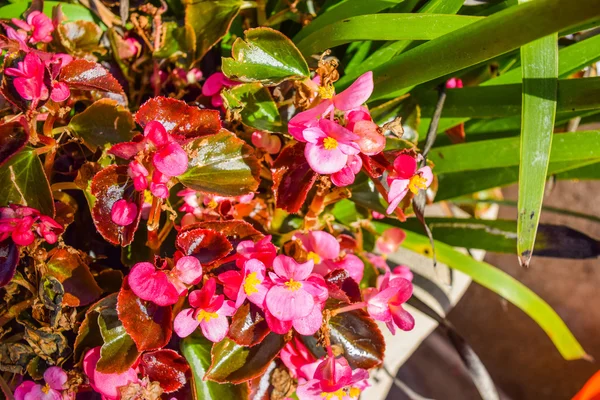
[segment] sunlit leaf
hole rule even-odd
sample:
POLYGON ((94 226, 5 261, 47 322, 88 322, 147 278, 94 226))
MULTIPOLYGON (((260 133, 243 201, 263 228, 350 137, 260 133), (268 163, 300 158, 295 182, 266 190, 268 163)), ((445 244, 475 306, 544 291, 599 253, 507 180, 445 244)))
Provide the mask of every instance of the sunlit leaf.
POLYGON ((70 251, 65 248, 53 250, 50 254, 50 258, 47 263, 48 273, 58 279, 64 287, 65 293, 63 303, 68 306, 73 307, 87 305, 98 299, 101 294, 101 290, 91 273, 88 267, 77 252, 70 251))
POLYGON ((280 132, 282 128, 281 120, 277 106, 272 97, 268 89, 264 87, 259 83, 249 83, 247 84, 237 85, 221 93, 228 108, 241 116, 242 122, 246 125, 259 130, 274 132, 280 132))

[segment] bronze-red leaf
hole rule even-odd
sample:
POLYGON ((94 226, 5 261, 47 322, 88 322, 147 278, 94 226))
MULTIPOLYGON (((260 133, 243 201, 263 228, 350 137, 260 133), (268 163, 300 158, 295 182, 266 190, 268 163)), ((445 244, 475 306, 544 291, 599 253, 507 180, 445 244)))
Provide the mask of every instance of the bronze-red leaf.
POLYGON ((186 375, 189 369, 189 366, 185 359, 175 351, 168 349, 160 350, 144 353, 141 358, 141 363, 145 375, 149 377, 151 381, 157 381, 165 393, 171 393, 178 390, 186 384, 187 380, 186 375))

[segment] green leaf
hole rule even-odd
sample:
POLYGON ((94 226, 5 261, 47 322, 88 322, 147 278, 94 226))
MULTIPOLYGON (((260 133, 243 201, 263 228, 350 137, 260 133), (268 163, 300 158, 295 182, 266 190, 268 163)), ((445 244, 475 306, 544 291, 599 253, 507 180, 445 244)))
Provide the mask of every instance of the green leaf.
POLYGON ((71 120, 68 126, 73 133, 83 139, 85 145, 94 152, 99 146, 103 148, 109 144, 131 141, 133 137, 134 120, 128 109, 117 104, 116 100, 108 99, 102 99, 93 103, 83 111, 75 115, 71 120))
MULTIPOLYGON (((517 248, 517 222, 512 220, 492 220, 457 218, 428 218, 427 221, 435 239, 453 246, 504 253, 514 253, 517 248)), ((595 258, 600 254, 600 246, 598 241, 580 232, 564 226, 547 224, 540 224, 538 236, 532 253, 537 256, 578 259, 595 258)), ((417 233, 422 232, 422 225, 414 218, 409 218, 406 222, 390 219, 382 220, 381 222, 417 233)))
POLYGON ((600 166, 598 162, 596 162, 589 165, 582 166, 578 168, 557 172, 556 177, 558 179, 565 179, 588 180, 600 180, 600 166))
POLYGON ((430 40, 442 36, 480 20, 480 17, 461 16, 437 14, 373 14, 353 17, 325 26, 309 35, 298 43, 298 49, 306 56, 354 41, 371 40, 430 40))
POLYGON ((223 73, 232 79, 244 82, 259 82, 270 85, 275 85, 287 79, 304 79, 310 76, 308 66, 304 58, 291 41, 284 34, 269 28, 256 28, 245 31, 246 41, 239 38, 234 42, 232 49, 232 58, 223 58, 223 73))
POLYGON ((594 19, 599 4, 597 0, 582 0, 575 2, 568 0, 538 0, 506 9, 482 20, 428 42, 393 59, 374 70, 375 89, 371 100, 398 95, 404 93, 413 86, 451 73, 508 52, 536 39, 543 37, 573 25, 594 19))
MULTIPOLYGON (((563 321, 549 305, 528 288, 509 275, 487 263, 478 261, 456 250, 444 243, 435 240, 436 257, 438 261, 447 265, 470 276, 474 281, 498 294, 522 310, 534 320, 548 335, 562 356, 568 360, 580 359, 588 356, 563 321)), ((411 232, 407 232, 407 237, 403 244, 403 247, 429 257, 432 253, 428 237, 411 232)), ((391 226, 379 222, 373 222, 381 232, 391 226)))
POLYGON ((188 67, 194 56, 194 52, 196 47, 196 38, 194 30, 190 25, 179 26, 176 22, 170 21, 162 23, 162 31, 160 44, 158 48, 153 51, 153 57, 157 58, 170 59, 176 62, 179 67, 188 67))
MULTIPOLYGON (((519 164, 519 155, 520 137, 512 137, 500 139, 488 140, 433 148, 428 158, 435 164, 434 171, 438 174, 463 171, 471 171, 494 168, 515 166, 519 164)), ((600 131, 582 131, 578 132, 554 134, 554 143, 549 158, 552 163, 590 160, 600 158, 600 131)))
POLYGON ((195 33, 196 41, 195 45, 196 49, 195 59, 200 60, 228 31, 233 20, 237 15, 242 5, 243 0, 183 0, 185 7, 185 26, 191 26, 195 33))
POLYGON ((260 165, 253 152, 252 148, 232 133, 223 129, 219 133, 198 138, 190 142, 184 147, 190 157, 188 170, 177 178, 182 184, 192 189, 224 196, 237 196, 257 190, 259 182, 260 165))
POLYGON ((248 385, 244 383, 239 385, 227 384, 221 384, 208 380, 203 380, 211 363, 211 350, 213 343, 206 339, 199 333, 195 333, 183 339, 180 345, 181 351, 192 369, 193 391, 195 400, 244 399, 248 397, 248 385))
POLYGON ((363 0, 347 0, 334 5, 330 7, 324 7, 325 11, 306 26, 292 39, 297 43, 316 31, 343 19, 366 14, 374 14, 385 9, 396 5, 406 0, 370 0, 367 2, 363 0))
POLYGON ((264 373, 267 368, 272 361, 279 353, 285 344, 284 336, 271 332, 258 344, 252 347, 248 347, 237 345, 234 341, 227 338, 213 346, 211 353, 212 364, 205 375, 206 379, 224 383, 242 383, 254 378, 264 373))
POLYGON ((276 104, 273 99, 269 90, 259 83, 246 83, 248 84, 237 85, 229 89, 225 90, 221 93, 227 107, 231 110, 239 114, 243 123, 248 126, 260 130, 272 132, 281 132, 282 126, 279 112, 276 104))
MULTIPOLYGON (((61 1, 43 1, 43 11, 45 15, 51 18, 52 16, 52 9, 60 4, 64 14, 70 21, 81 20, 97 22, 99 21, 90 10, 78 4, 72 4, 61 1)), ((14 18, 21 19, 24 13, 29 9, 31 2, 27 1, 21 1, 0 7, 0 19, 7 19, 14 18)))
POLYGON ((557 104, 558 58, 557 33, 531 42, 521 48, 521 56, 523 76, 523 96, 520 160, 518 207, 518 229, 517 252, 521 265, 525 266, 529 265, 534 248, 544 194, 547 172, 549 163, 557 104))
POLYGON ((98 324, 104 343, 101 348, 101 356, 96 367, 99 372, 108 373, 122 373, 128 370, 134 363, 140 355, 133 340, 128 334, 118 318, 117 311, 111 307, 101 310, 98 316, 98 324))
POLYGON ((24 205, 37 209, 43 214, 53 217, 55 212, 54 203, 49 183, 40 160, 33 148, 25 148, 0 168, 0 205, 4 206, 13 203, 24 205))

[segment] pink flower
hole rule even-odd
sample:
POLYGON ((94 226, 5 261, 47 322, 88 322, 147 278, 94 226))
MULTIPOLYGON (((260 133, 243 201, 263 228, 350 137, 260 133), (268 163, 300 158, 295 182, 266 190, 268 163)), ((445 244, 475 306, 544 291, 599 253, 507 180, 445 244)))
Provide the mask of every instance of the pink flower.
POLYGON ((377 220, 386 218, 385 217, 385 215, 375 211, 372 211, 371 214, 373 218, 377 220))
POLYGON ((63 392, 66 388, 66 384, 68 377, 64 370, 62 368, 55 366, 50 367, 44 372, 43 377, 46 384, 43 386, 32 381, 25 381, 18 386, 14 393, 15 400, 62 400, 71 399, 71 396, 63 392))
POLYGON ((459 78, 453 77, 446 82, 446 88, 451 89, 459 88, 463 88, 463 81, 459 78))
POLYGON ((360 110, 350 111, 346 116, 347 121, 346 128, 350 130, 360 138, 356 142, 359 146, 363 154, 370 155, 374 155, 379 153, 385 149, 386 140, 378 125, 373 122, 370 115, 366 109, 358 109, 360 110))
POLYGON ((187 290, 187 285, 194 285, 199 283, 203 274, 200 262, 194 256, 185 256, 178 259, 173 270, 167 271, 160 269, 156 269, 154 265, 148 262, 137 263, 131 270, 128 279, 129 284, 135 295, 144 300, 152 302, 160 306, 168 306, 176 303, 181 295, 187 290))
POLYGON ((372 318, 379 321, 385 322, 389 330, 394 334, 396 325, 402 330, 407 331, 414 329, 414 319, 411 314, 402 307, 402 304, 406 302, 412 295, 413 289, 412 283, 406 279, 398 277, 390 280, 389 273, 387 273, 381 281, 378 294, 375 289, 367 293, 365 299, 367 303, 367 311, 372 318))
POLYGON ((324 100, 320 104, 315 107, 298 114, 291 119, 288 126, 289 133, 297 139, 303 142, 303 131, 307 128, 313 127, 317 125, 319 120, 335 111, 347 111, 358 110, 368 99, 372 93, 373 89, 373 81, 372 72, 369 71, 361 76, 349 87, 338 95, 336 95, 333 87, 325 88, 325 90, 321 90, 321 96, 324 100))
POLYGON ((356 155, 360 153, 360 148, 354 141, 359 137, 333 121, 326 119, 321 119, 317 126, 309 127, 303 131, 303 136, 307 144, 305 148, 305 156, 311 168, 316 172, 323 174, 332 174, 342 170, 346 164, 350 155, 356 155))
POLYGON ((219 275, 219 281, 224 285, 224 293, 230 298, 236 300, 235 307, 239 308, 243 303, 247 299, 262 309, 269 285, 265 278, 266 268, 262 262, 256 259, 252 259, 245 262, 241 271, 230 270, 219 275))
POLYGON ((51 59, 46 61, 45 63, 50 72, 51 80, 51 91, 50 98, 55 102, 61 102, 70 97, 70 89, 67 83, 57 80, 59 76, 61 69, 72 61, 74 59, 70 55, 62 53, 56 53, 58 54, 53 54, 51 59))
POLYGON ((147 178, 149 174, 148 170, 144 167, 145 166, 136 160, 134 160, 129 163, 128 170, 128 175, 133 179, 134 187, 136 191, 145 191, 148 187, 148 183, 147 178))
POLYGON ((116 200, 111 209, 111 218, 114 223, 120 226, 125 226, 129 225, 135 221, 137 214, 138 209, 135 203, 128 201, 124 199, 116 200))
POLYGON ((388 254, 396 252, 402 243, 406 238, 406 233, 402 229, 398 228, 390 228, 385 230, 381 236, 376 240, 376 247, 377 251, 383 254, 388 254))
POLYGON ((344 357, 336 358, 330 356, 318 364, 313 377, 308 380, 300 380, 296 394, 300 400, 346 400, 358 398, 362 390, 368 386, 367 380, 369 376, 368 372, 364 369, 358 368, 353 371, 344 357))
POLYGON ((44 83, 46 71, 45 65, 39 57, 33 53, 28 53, 23 60, 18 62, 17 68, 6 68, 4 72, 8 76, 16 77, 13 82, 15 89, 20 96, 24 99, 32 102, 30 106, 34 109, 37 108, 39 102, 46 101, 49 97, 50 92, 48 88, 44 83))
POLYGON ((232 87, 238 84, 238 83, 231 80, 226 77, 223 73, 219 72, 214 72, 211 76, 207 78, 202 87, 202 93, 204 96, 211 97, 211 103, 213 107, 218 108, 223 105, 223 101, 220 94, 224 87, 225 88, 232 87))
POLYGON ((91 386, 94 390, 102 395, 104 400, 116 400, 120 398, 119 388, 127 385, 131 383, 136 383, 140 381, 135 370, 131 368, 122 373, 112 373, 112 374, 97 372, 96 366, 100 358, 100 347, 98 346, 88 351, 85 356, 83 362, 83 369, 89 380, 91 386))
POLYGON ((63 232, 63 227, 50 217, 41 215, 39 211, 29 207, 12 204, 8 207, 4 207, 0 208, 0 241, 3 241, 10 236, 15 244, 22 246, 26 246, 31 245, 35 239, 34 231, 36 233, 50 244, 56 243, 58 235, 63 232))
POLYGON ((409 190, 416 195, 419 190, 428 188, 431 184, 433 180, 433 176, 430 166, 425 166, 417 170, 417 159, 407 154, 400 154, 394 161, 393 166, 393 170, 389 173, 388 178, 389 190, 387 199, 389 204, 387 211, 388 214, 392 213, 397 207, 401 200, 405 197, 409 190))
POLYGON ((201 290, 196 290, 190 293, 189 298, 189 303, 192 308, 182 310, 176 317, 174 321, 174 331, 181 337, 187 337, 200 326, 203 334, 206 338, 216 343, 224 339, 228 332, 229 328, 228 316, 232 316, 235 312, 235 307, 233 302, 229 300, 224 300, 224 295, 216 295, 216 282, 213 277, 206 282, 201 290))
POLYGON ((267 235, 258 241, 256 243, 250 240, 243 241, 238 244, 236 249, 237 255, 236 265, 241 268, 248 260, 255 259, 259 260, 267 267, 271 267, 274 260, 277 254, 277 249, 271 241, 272 239, 271 235, 267 235))
POLYGON ((262 149, 266 151, 270 154, 277 154, 281 149, 281 139, 276 135, 272 134, 268 132, 259 131, 255 131, 252 135, 252 143, 258 148, 262 149))
POLYGON ((314 371, 307 371, 306 366, 315 362, 315 358, 308 349, 297 336, 294 336, 292 341, 286 343, 279 355, 282 361, 289 371, 291 376, 294 378, 310 379, 314 375, 314 371))
POLYGON ((345 166, 341 170, 337 172, 332 174, 330 177, 334 185, 341 187, 347 186, 354 183, 355 177, 360 171, 362 167, 362 159, 358 156, 354 155, 350 155, 345 166))
POLYGON ((167 176, 177 176, 182 174, 187 170, 188 164, 188 158, 187 154, 183 149, 166 130, 160 122, 156 121, 152 121, 145 126, 144 134, 149 141, 157 147, 152 159, 153 164, 159 172, 167 176))
POLYGON ((27 17, 26 22, 18 19, 12 19, 13 23, 23 30, 31 33, 30 43, 34 44, 39 42, 48 43, 52 41, 52 33, 54 29, 51 19, 39 11, 32 11, 27 17))
POLYGON ((278 255, 273 262, 273 272, 269 272, 269 276, 273 285, 269 290, 266 296, 265 301, 266 307, 272 316, 283 322, 294 321, 306 317, 315 312, 315 297, 321 297, 323 289, 321 284, 309 279, 314 266, 313 259, 301 264, 297 263, 293 258, 282 255, 278 255))

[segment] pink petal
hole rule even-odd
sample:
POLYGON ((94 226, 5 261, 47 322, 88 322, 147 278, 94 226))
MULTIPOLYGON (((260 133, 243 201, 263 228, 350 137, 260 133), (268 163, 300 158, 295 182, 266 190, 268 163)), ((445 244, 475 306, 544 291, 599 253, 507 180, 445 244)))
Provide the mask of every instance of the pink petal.
POLYGON ((296 394, 300 400, 321 400, 326 397, 321 395, 324 393, 321 388, 320 380, 316 379, 313 379, 302 383, 299 382, 299 386, 297 387, 296 394))
POLYGON ((55 102, 61 102, 67 99, 70 95, 70 90, 67 84, 63 82, 54 82, 52 85, 51 99, 55 102))
POLYGON ((280 334, 285 334, 291 330, 293 322, 291 321, 283 321, 278 319, 270 313, 267 308, 265 311, 265 318, 269 327, 269 329, 275 333, 280 334))
POLYGON ((123 159, 130 159, 134 157, 139 152, 143 150, 145 145, 143 141, 141 142, 125 142, 116 144, 111 147, 108 151, 108 153, 116 156, 123 159))
POLYGON ((406 195, 408 191, 409 180, 401 179, 395 179, 390 186, 390 189, 388 193, 388 199, 389 205, 386 211, 387 214, 391 214, 397 207, 402 200, 406 195))
POLYGON ((299 113, 292 118, 291 119, 288 124, 288 131, 297 141, 305 141, 303 134, 304 129, 311 127, 317 126, 319 119, 323 118, 327 114, 332 111, 333 103, 329 100, 324 100, 315 107, 299 113))
POLYGON ((113 204, 111 211, 111 218, 114 223, 120 226, 125 226, 129 225, 134 222, 137 216, 138 209, 135 203, 129 202, 124 199, 120 199, 113 204))
POLYGON ((168 176, 177 176, 182 174, 187 170, 188 164, 188 155, 178 143, 173 142, 161 148, 153 157, 153 163, 160 172, 168 176))
POLYGON ((36 383, 32 381, 25 381, 19 385, 16 389, 14 393, 14 399, 17 400, 25 400, 25 395, 29 393, 35 386, 42 386, 40 385, 36 385, 36 383))
POLYGON ((406 238, 406 233, 402 229, 398 228, 390 228, 383 232, 383 233, 376 241, 376 247, 377 251, 384 254, 388 254, 393 253, 398 250, 401 244, 406 238))
POLYGON ((409 155, 405 154, 400 154, 394 161, 393 166, 395 175, 394 178, 406 179, 410 179, 415 173, 417 169, 417 160, 413 157, 409 155))
POLYGON ((339 171, 330 175, 331 180, 334 185, 338 187, 344 187, 352 184, 355 180, 355 175, 349 167, 347 165, 339 171))
POLYGON ((236 300, 241 289, 243 279, 241 273, 237 271, 230 270, 223 273, 218 276, 219 281, 222 285, 224 294, 229 298, 233 300, 236 300))
POLYGON ((415 325, 415 321, 413 316, 409 312, 405 310, 400 306, 389 306, 392 313, 393 322, 402 330, 409 331, 413 329, 415 325))
POLYGON ((320 304, 315 304, 311 313, 305 317, 296 319, 293 322, 293 326, 296 331, 302 335, 309 336, 313 335, 320 329, 323 319, 320 304))
POLYGON ((290 321, 307 316, 312 310, 314 306, 314 301, 313 296, 301 288, 297 290, 293 291, 281 286, 274 286, 269 291, 265 299, 265 303, 270 313, 279 320, 290 321))
POLYGON ((396 293, 390 302, 395 305, 399 305, 406 302, 412 296, 413 290, 413 286, 412 282, 406 279, 400 277, 396 277, 389 281, 389 287, 396 289, 396 293))
POLYGON ((323 276, 314 273, 308 277, 306 281, 304 281, 303 288, 314 297, 317 303, 324 303, 329 297, 329 293, 323 276))
POLYGON ((353 141, 359 139, 359 136, 353 133, 349 130, 342 126, 336 122, 329 119, 321 119, 319 122, 319 128, 329 136, 335 138, 338 142, 342 143, 349 144, 353 141))
POLYGON ((305 148, 305 156, 311 168, 316 172, 322 174, 332 174, 341 170, 346 164, 348 157, 347 155, 342 153, 339 148, 328 150, 324 148, 322 143, 316 144, 308 143, 305 148))
POLYGON ((416 172, 422 174, 420 175, 426 179, 425 185, 426 183, 426 187, 430 186, 433 180, 433 174, 431 169, 429 166, 425 166, 421 168, 416 172))
POLYGON ((387 321, 391 320, 392 316, 388 303, 390 299, 396 292, 394 289, 390 288, 382 291, 377 294, 369 299, 367 306, 367 311, 372 318, 379 321, 387 321))
POLYGON ((225 316, 219 315, 218 317, 212 318, 208 321, 202 321, 200 324, 201 329, 204 336, 211 341, 217 343, 224 339, 228 332, 229 328, 229 324, 227 319, 225 316))
POLYGON ((317 253, 322 259, 334 259, 338 257, 340 252, 340 245, 336 238, 332 235, 326 232, 322 231, 312 231, 307 235, 309 235, 309 239, 313 252, 317 253))
POLYGON ((353 254, 347 254, 335 265, 344 269, 349 273, 350 277, 358 283, 360 283, 362 279, 364 271, 364 263, 360 258, 353 254))
POLYGON ((304 140, 305 141, 309 143, 318 143, 320 139, 323 139, 327 137, 327 134, 317 126, 316 126, 304 129, 302 133, 304 140))
POLYGON ((36 385, 31 388, 30 392, 25 395, 24 400, 63 400, 61 393, 56 390, 50 388, 49 390, 45 388, 41 385, 36 385))
POLYGON ((192 256, 184 256, 178 260, 175 267, 177 271, 177 276, 185 283, 189 285, 194 285, 199 283, 201 279, 203 274, 202 267, 198 259, 192 256))
POLYGON ((373 91, 374 84, 373 83, 373 73, 370 71, 362 75, 348 88, 339 94, 333 97, 333 102, 336 108, 340 110, 347 111, 357 109, 369 99, 373 91))
POLYGON ((227 79, 222 72, 216 72, 207 78, 202 87, 202 94, 208 97, 212 96, 220 92, 224 85, 224 79, 227 79))
POLYGON ((274 154, 278 153, 281 149, 281 139, 276 135, 265 132, 257 131, 252 134, 252 142, 256 147, 261 148, 265 150, 270 154, 274 154))
POLYGON ((150 301, 160 306, 168 306, 176 303, 179 298, 178 291, 170 281, 164 272, 156 270, 153 264, 147 262, 143 262, 137 264, 132 268, 128 277, 128 281, 131 288, 135 295, 144 300, 150 301))
POLYGON ((197 308, 201 308, 203 309, 208 308, 211 303, 216 291, 216 282, 215 278, 211 278, 205 282, 202 289, 191 292, 189 296, 189 302, 192 307, 197 308))
POLYGON ((174 330, 179 337, 183 338, 188 336, 197 329, 200 323, 194 316, 194 309, 188 308, 180 311, 174 320, 174 330))
POLYGON ((360 148, 361 152, 367 155, 374 155, 383 151, 386 144, 385 136, 380 131, 379 126, 371 121, 360 121, 355 124, 353 131, 356 134, 360 137, 357 142, 360 148))
POLYGON ((98 346, 88 351, 85 356, 83 362, 83 368, 90 381, 90 384, 95 391, 103 395, 108 400, 115 400, 120 397, 119 388, 133 382, 138 382, 139 380, 136 372, 131 368, 125 372, 120 374, 107 374, 96 371, 96 365, 100 357, 100 347, 98 346))
POLYGON ((291 257, 280 255, 274 259, 273 266, 274 272, 280 277, 288 279, 293 279, 296 281, 303 281, 309 276, 313 269, 314 265, 314 260, 309 260, 304 263, 298 263, 291 257))
POLYGON ((31 231, 27 230, 28 231, 23 231, 15 230, 12 234, 12 238, 15 244, 19 245, 20 246, 28 246, 32 244, 35 239, 34 235, 31 231))
POLYGON ((52 389, 59 390, 65 390, 65 385, 68 379, 66 372, 62 368, 55 366, 49 368, 44 372, 43 376, 45 381, 52 389))
POLYGON ((160 122, 156 121, 150 121, 145 127, 144 132, 144 136, 150 141, 157 147, 161 147, 167 145, 169 142, 169 136, 164 126, 160 122))

